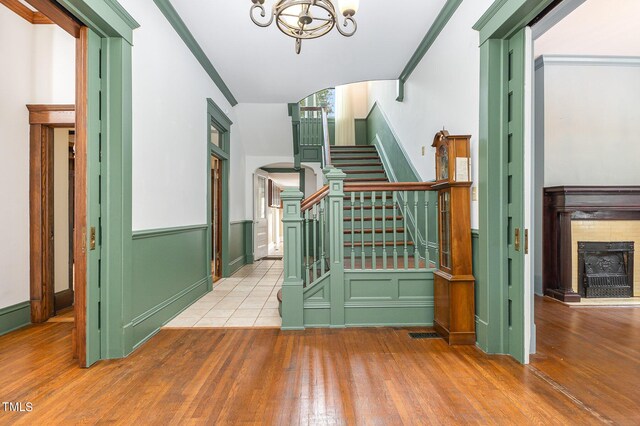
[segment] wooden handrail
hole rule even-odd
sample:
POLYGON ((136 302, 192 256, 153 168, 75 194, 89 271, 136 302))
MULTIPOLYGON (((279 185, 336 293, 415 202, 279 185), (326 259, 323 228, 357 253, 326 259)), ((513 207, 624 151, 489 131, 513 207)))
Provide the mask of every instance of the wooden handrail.
POLYGON ((317 192, 312 195, 304 200, 301 204, 301 211, 304 212, 312 208, 315 204, 328 195, 329 189, 328 185, 324 185, 324 186, 320 188, 317 192))
POLYGON ((433 182, 400 182, 378 183, 371 183, 364 182, 360 183, 346 183, 344 186, 344 192, 356 192, 379 191, 431 191, 434 184, 433 182))
MULTIPOLYGON (((433 188, 434 182, 405 182, 375 183, 353 183, 344 185, 344 192, 359 192, 382 191, 386 191, 390 192, 397 191, 429 191, 436 190, 433 188)), ((327 196, 329 192, 329 186, 325 185, 312 195, 301 202, 301 211, 304 212, 310 209, 321 200, 327 196)))
POLYGON ((323 139, 323 167, 333 164, 331 163, 330 144, 330 139, 328 127, 328 122, 327 111, 323 107, 322 112, 323 139))
POLYGON ((315 106, 310 106, 306 107, 300 107, 300 110, 303 111, 318 111, 323 110, 323 107, 315 106))

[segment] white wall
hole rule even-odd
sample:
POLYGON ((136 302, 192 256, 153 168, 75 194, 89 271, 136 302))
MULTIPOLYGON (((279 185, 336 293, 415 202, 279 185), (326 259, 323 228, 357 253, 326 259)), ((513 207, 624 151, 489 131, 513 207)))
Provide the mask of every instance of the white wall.
POLYGON ((562 58, 547 58, 543 56, 544 64, 536 72, 544 75, 542 84, 537 85, 538 99, 543 98, 544 120, 540 130, 536 135, 537 143, 544 145, 544 186, 569 185, 640 185, 640 169, 637 162, 640 157, 640 145, 634 136, 640 133, 640 58, 635 58, 635 64, 625 65, 607 64, 609 58, 601 58, 598 63, 580 64, 562 62, 562 58))
POLYGON ((54 287, 56 293, 69 288, 69 196, 68 192, 69 188, 69 129, 61 128, 54 130, 54 214, 54 287))
POLYGON ((74 103, 74 74, 75 40, 55 25, 32 25, 5 7, 0 7, 0 153, 0 199, 7 201, 0 203, 0 303, 0 308, 9 306, 29 300, 29 130, 27 104, 44 103, 74 103))
POLYGON ((244 185, 242 162, 244 151, 234 111, 175 31, 151 0, 121 0, 122 4, 142 26, 134 32, 134 44, 132 56, 133 76, 133 231, 139 230, 185 226, 206 223, 207 189, 207 168, 209 157, 207 151, 207 98, 212 98, 234 123, 231 128, 231 164, 230 217, 231 221, 245 218, 244 202, 240 194, 244 185))
MULTIPOLYGON (((434 152, 430 146, 436 133, 444 127, 452 134, 471 134, 472 170, 474 187, 478 185, 479 86, 479 35, 472 27, 480 16, 484 13, 492 2, 491 0, 479 0, 475 1, 464 1, 426 54, 405 85, 405 102, 396 102, 396 81, 373 82, 369 84, 369 103, 370 109, 376 101, 390 120, 392 127, 423 180, 432 180, 435 176, 435 165, 434 152), (422 146, 426 147, 426 157, 421 156, 422 146)), ((471 222, 473 228, 478 228, 478 203, 472 201, 471 222)))

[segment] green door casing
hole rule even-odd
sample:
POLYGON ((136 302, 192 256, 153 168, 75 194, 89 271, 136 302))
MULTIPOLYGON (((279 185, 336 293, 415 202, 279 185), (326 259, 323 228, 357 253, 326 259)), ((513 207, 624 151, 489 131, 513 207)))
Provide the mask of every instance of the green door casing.
POLYGON ((521 29, 505 43, 506 55, 505 62, 507 66, 506 81, 507 94, 506 123, 506 152, 504 156, 506 163, 503 169, 506 173, 507 231, 506 268, 507 273, 506 280, 507 335, 505 341, 508 353, 520 361, 524 360, 524 245, 524 165, 524 96, 525 30, 521 29))
POLYGON ((87 246, 86 315, 87 338, 86 351, 86 366, 90 366, 101 358, 100 312, 101 308, 101 247, 102 243, 101 220, 101 149, 102 132, 101 125, 101 113, 104 109, 102 103, 106 102, 106 98, 100 95, 102 86, 101 53, 102 41, 100 36, 93 31, 88 29, 88 88, 87 153, 87 234, 88 242, 87 246))

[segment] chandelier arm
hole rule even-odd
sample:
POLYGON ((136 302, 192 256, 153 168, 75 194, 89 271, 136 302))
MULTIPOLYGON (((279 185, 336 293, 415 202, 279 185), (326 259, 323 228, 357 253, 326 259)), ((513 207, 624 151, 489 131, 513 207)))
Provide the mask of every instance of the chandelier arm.
MULTIPOLYGON (((337 23, 336 21, 336 27, 337 29, 340 33, 341 34, 346 37, 350 37, 354 35, 357 30, 357 24, 355 20, 354 20, 352 16, 346 16, 343 24, 341 26, 338 21, 337 23), (340 27, 344 27, 346 28, 349 26, 349 22, 353 27, 351 31, 347 30, 344 30, 340 27)), ((336 20, 337 22, 337 17, 336 20)))
POLYGON ((257 25, 261 27, 266 27, 270 26, 273 22, 274 18, 274 14, 272 11, 270 14, 270 19, 266 22, 261 22, 255 18, 255 10, 260 10, 260 15, 263 19, 266 15, 265 7, 259 3, 254 3, 250 10, 250 16, 252 21, 257 25))

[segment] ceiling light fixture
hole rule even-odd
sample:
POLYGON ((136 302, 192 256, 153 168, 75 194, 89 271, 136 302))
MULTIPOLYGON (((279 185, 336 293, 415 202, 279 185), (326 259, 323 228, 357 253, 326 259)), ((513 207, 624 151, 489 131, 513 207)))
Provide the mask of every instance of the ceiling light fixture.
POLYGON ((331 0, 277 0, 267 21, 262 21, 256 17, 256 10, 260 11, 259 16, 264 19, 266 15, 264 4, 266 0, 251 0, 253 4, 250 10, 250 17, 255 24, 261 27, 269 27, 275 19, 278 28, 286 35, 296 39, 296 54, 300 53, 302 40, 318 38, 328 33, 335 27, 344 37, 351 37, 357 31, 357 24, 353 17, 357 12, 359 0, 339 0, 339 10, 344 18, 344 23, 339 23, 336 8, 331 0))

